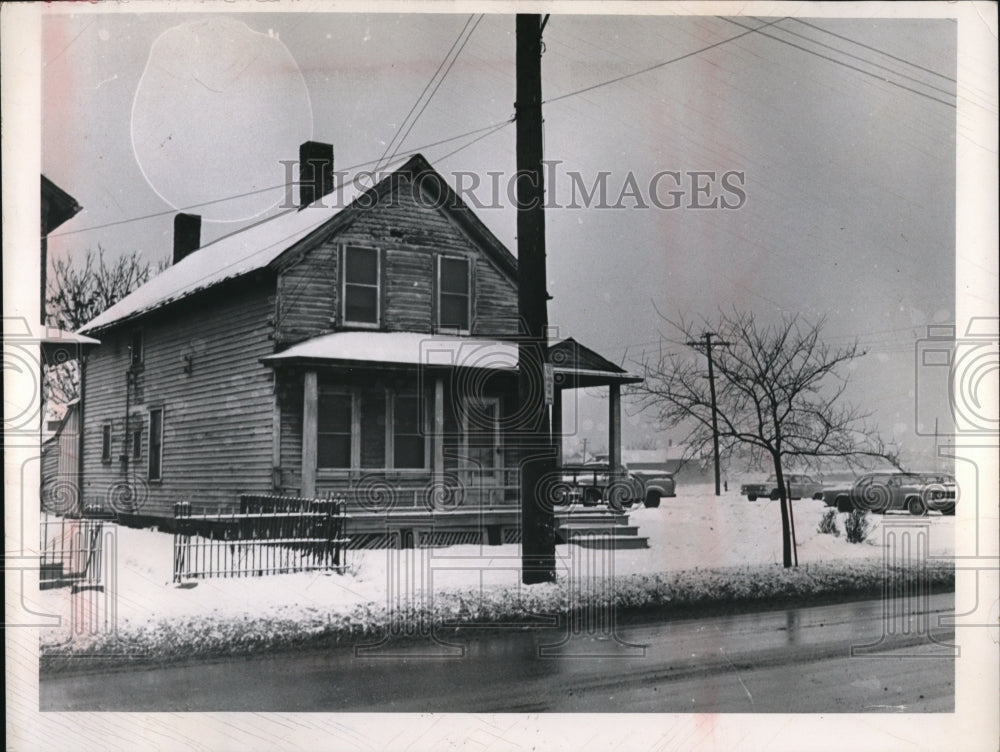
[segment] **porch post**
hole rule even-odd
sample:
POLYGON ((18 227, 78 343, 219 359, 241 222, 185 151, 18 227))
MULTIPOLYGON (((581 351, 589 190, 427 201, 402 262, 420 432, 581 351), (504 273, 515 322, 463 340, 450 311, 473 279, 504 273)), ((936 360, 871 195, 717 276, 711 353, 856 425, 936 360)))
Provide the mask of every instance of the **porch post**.
POLYGON ((562 438, 563 440, 562 430, 563 426, 562 421, 562 399, 563 391, 555 386, 553 392, 552 417, 552 433, 554 446, 556 451, 555 456, 556 466, 561 468, 563 457, 562 438))
POLYGON ((444 381, 443 376, 436 376, 434 384, 434 416, 433 439, 433 472, 436 481, 442 481, 444 473, 444 458, 443 454, 445 423, 444 416, 444 381))
POLYGON ((305 498, 314 498, 316 493, 316 481, 318 430, 318 397, 317 374, 313 369, 305 373, 304 378, 303 403, 303 429, 301 483, 301 495, 305 498))
POLYGON ((616 382, 609 385, 609 473, 613 476, 619 473, 621 465, 621 421, 620 398, 620 384, 616 382))
POLYGON ((280 401, 277 370, 272 375, 273 380, 272 385, 273 389, 272 400, 272 490, 278 490, 281 486, 281 405, 280 401))

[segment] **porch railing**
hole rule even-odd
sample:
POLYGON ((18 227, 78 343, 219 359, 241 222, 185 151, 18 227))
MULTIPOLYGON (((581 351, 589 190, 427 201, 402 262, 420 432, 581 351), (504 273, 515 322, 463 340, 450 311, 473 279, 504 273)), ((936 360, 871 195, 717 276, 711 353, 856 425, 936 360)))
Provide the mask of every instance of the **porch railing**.
MULTIPOLYGON (((440 476, 432 475, 415 478, 383 472, 372 472, 347 481, 336 482, 335 493, 345 496, 349 509, 365 512, 412 511, 424 510, 438 512, 458 509, 515 507, 518 503, 519 485, 519 468, 499 468, 491 471, 448 469, 440 476)), ((324 486, 322 478, 318 485, 324 486)))
POLYGON ((240 577, 322 570, 341 571, 344 549, 348 541, 345 535, 346 504, 343 498, 315 499, 266 495, 245 495, 240 498, 239 510, 226 513, 194 514, 190 502, 177 503, 174 508, 173 579, 176 584, 183 580, 213 577, 240 577))

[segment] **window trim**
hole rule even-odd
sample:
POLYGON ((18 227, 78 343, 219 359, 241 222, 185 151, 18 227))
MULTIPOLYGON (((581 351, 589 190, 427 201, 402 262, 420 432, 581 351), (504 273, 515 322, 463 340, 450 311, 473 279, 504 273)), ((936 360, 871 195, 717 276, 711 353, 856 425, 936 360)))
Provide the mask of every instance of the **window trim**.
POLYGON ((102 464, 111 464, 113 453, 113 426, 111 420, 104 420, 101 426, 101 460, 102 464))
POLYGON ((473 300, 472 259, 462 255, 442 253, 437 255, 436 270, 435 319, 435 330, 440 331, 454 331, 460 334, 469 334, 472 328, 473 306, 473 300), (466 315, 468 327, 464 328, 442 324, 442 295, 458 296, 458 293, 443 292, 441 279, 443 263, 445 259, 463 261, 466 265, 466 315))
POLYGON ((340 303, 341 323, 345 326, 376 329, 381 327, 383 308, 382 299, 383 293, 382 264, 382 253, 380 247, 357 244, 342 244, 340 253, 341 281, 340 289, 341 299, 340 303), (374 287, 376 293, 375 298, 376 314, 374 322, 366 321, 355 321, 347 318, 347 289, 349 284, 360 287, 370 288, 374 287), (374 252, 376 261, 376 282, 374 286, 369 284, 348 282, 347 267, 347 258, 351 249, 355 249, 374 252))
POLYGON ((165 407, 161 406, 147 408, 147 420, 148 448, 146 460, 147 479, 151 482, 163 482, 163 440, 165 420, 165 407), (157 442, 154 444, 153 439, 154 413, 159 413, 159 434, 157 442), (154 456, 154 445, 157 449, 155 453, 158 467, 158 473, 154 478, 152 471, 154 456))

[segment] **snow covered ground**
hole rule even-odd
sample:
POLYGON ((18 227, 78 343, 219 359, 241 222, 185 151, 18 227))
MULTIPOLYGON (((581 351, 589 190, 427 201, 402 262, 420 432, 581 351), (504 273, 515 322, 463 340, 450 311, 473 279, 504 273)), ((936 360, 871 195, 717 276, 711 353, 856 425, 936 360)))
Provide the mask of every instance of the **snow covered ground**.
MULTIPOLYGON (((82 603, 112 614, 119 629, 135 631, 164 622, 196 623, 202 619, 218 620, 269 617, 291 621, 333 611, 346 612, 368 603, 385 605, 394 585, 407 595, 407 581, 419 583, 409 588, 411 595, 424 583, 435 592, 481 588, 488 589, 519 589, 520 546, 459 546, 402 552, 379 550, 348 552, 346 573, 307 573, 236 579, 208 579, 179 587, 172 582, 172 536, 165 533, 116 527, 116 555, 115 582, 109 581, 105 596, 85 592, 71 597, 67 588, 39 592, 34 611, 63 616, 61 628, 42 631, 42 644, 62 643, 71 620, 71 598, 77 598, 77 624, 82 603)), ((649 548, 614 551, 613 561, 575 545, 557 545, 560 579, 599 574, 630 575, 753 566, 781 566, 780 513, 778 503, 764 500, 751 503, 732 490, 717 499, 709 486, 681 487, 678 498, 664 499, 659 509, 632 509, 629 519, 649 541, 649 548)), ((871 516, 875 526, 867 543, 849 544, 843 535, 818 534, 817 526, 826 508, 819 500, 794 501, 799 564, 842 562, 846 572, 857 559, 878 560, 883 557, 883 527, 916 521, 907 515, 871 516)), ((954 517, 928 516, 930 556, 947 556, 954 554, 954 517)))

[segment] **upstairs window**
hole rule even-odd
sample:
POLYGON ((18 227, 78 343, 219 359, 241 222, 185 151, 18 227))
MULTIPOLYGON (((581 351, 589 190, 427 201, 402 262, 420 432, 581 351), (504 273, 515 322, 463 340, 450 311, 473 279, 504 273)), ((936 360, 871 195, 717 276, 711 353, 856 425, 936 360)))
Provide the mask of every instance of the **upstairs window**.
POLYGON ((465 332, 470 331, 471 306, 470 283, 470 265, 468 259, 458 257, 440 256, 438 270, 438 329, 455 329, 465 332))
POLYGON ((131 332, 129 348, 130 356, 130 364, 133 368, 142 365, 143 361, 143 334, 141 329, 136 329, 131 332))
POLYGON ((380 313, 380 272, 379 253, 377 249, 352 246, 346 246, 344 254, 343 320, 345 324, 378 325, 380 313))

